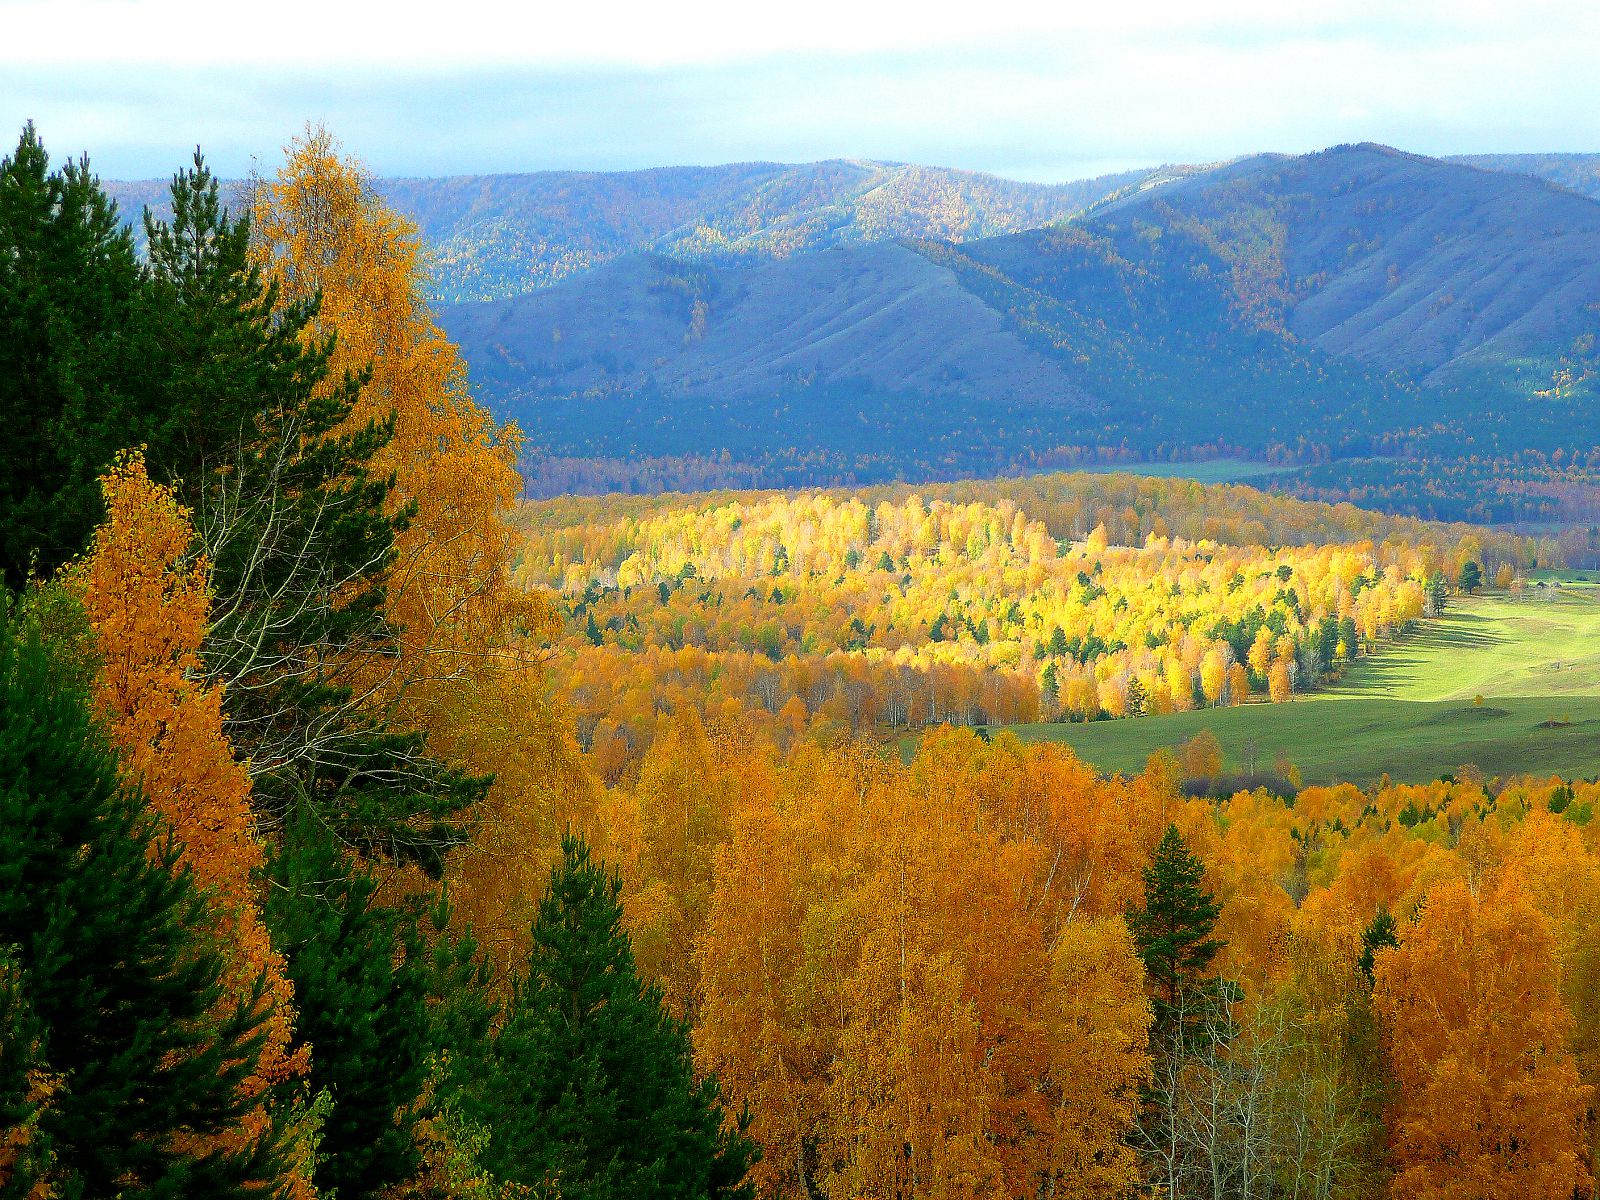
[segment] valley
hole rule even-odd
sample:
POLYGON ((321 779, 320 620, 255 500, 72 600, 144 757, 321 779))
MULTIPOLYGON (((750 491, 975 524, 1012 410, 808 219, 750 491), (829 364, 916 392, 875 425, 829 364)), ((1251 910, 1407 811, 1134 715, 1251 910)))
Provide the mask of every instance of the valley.
POLYGON ((196 156, 170 183, 101 187, 83 160, 53 161, 30 120, 0 172, 0 1193, 460 1200, 1129 1200, 1586 1198, 1600 1150, 1600 222, 1591 155, 1434 159, 1367 142, 1047 185, 869 159, 381 180, 314 125, 241 198, 196 156))
POLYGON ((1029 726, 1019 736, 1063 742, 1102 770, 1137 772, 1155 749, 1175 747, 1205 729, 1219 738, 1228 772, 1266 769, 1282 753, 1312 783, 1348 780, 1367 786, 1384 774, 1398 782, 1421 783, 1471 764, 1489 778, 1544 773, 1557 761, 1573 776, 1600 776, 1600 592, 1591 579, 1559 575, 1538 579, 1515 600, 1503 593, 1454 597, 1444 615, 1374 656, 1351 664, 1336 683, 1283 706, 1255 705, 1153 717, 1141 722, 1029 726))

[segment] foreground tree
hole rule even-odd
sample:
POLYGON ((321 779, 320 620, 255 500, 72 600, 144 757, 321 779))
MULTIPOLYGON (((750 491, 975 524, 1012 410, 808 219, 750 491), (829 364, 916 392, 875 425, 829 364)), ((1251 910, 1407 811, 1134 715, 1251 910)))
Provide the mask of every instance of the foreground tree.
POLYGON ((659 989, 640 980, 622 923, 621 879, 592 861, 584 843, 568 835, 535 923, 527 976, 516 987, 504 1026, 496 1039, 478 1104, 492 1136, 483 1161, 498 1178, 533 1187, 551 1186, 570 1200, 612 1198, 753 1198, 754 1188, 746 1179, 756 1151, 741 1129, 726 1125, 715 1079, 695 1080, 687 1028, 667 1013, 659 989))
POLYGON ((416 1177, 421 1165, 411 1108, 423 1091, 430 1043, 424 971, 406 951, 411 929, 406 914, 377 901, 378 881, 367 868, 352 859, 318 816, 308 809, 290 817, 270 865, 265 914, 275 940, 287 957, 298 1003, 297 1035, 312 1048, 311 1087, 332 1102, 323 1125, 315 1181, 318 1191, 348 1198, 375 1197, 416 1177))
POLYGON ((1394 946, 1376 954, 1375 998, 1396 1090, 1390 1120, 1390 1141, 1396 1165, 1393 1196, 1433 1200, 1469 1196, 1492 1200, 1566 1200, 1589 1184, 1581 1126, 1591 1090, 1581 1084, 1569 1048, 1573 1021, 1560 1000, 1556 943, 1548 922, 1529 901, 1519 881, 1512 876, 1481 900, 1461 881, 1435 884, 1417 921, 1394 946))
POLYGON ((1206 990, 1208 968, 1225 943, 1211 936, 1222 909, 1203 887, 1204 866, 1189 848, 1175 825, 1168 826, 1144 875, 1145 897, 1143 908, 1130 915, 1129 924, 1151 988, 1155 1022, 1152 1033, 1158 1042, 1170 1040, 1185 1013, 1194 1016, 1197 1012, 1194 993, 1206 990))
POLYGON ((89 555, 64 573, 63 585, 81 601, 91 634, 94 671, 90 700, 118 752, 130 782, 138 781, 181 853, 181 861, 207 893, 210 931, 229 960, 223 981, 226 1005, 254 1000, 260 988, 264 1038, 256 1073, 244 1080, 242 1098, 253 1106, 245 1123, 229 1137, 246 1139, 274 1124, 293 1121, 283 1094, 308 1071, 308 1048, 292 1052, 293 991, 283 957, 271 943, 257 900, 257 878, 265 857, 255 833, 249 778, 224 735, 220 690, 198 682, 209 598, 207 564, 192 557, 193 529, 171 491, 152 482, 136 454, 118 463, 102 481, 106 520, 94 535, 89 555))
POLYGON ((6 585, 17 590, 30 575, 47 576, 81 549, 101 515, 96 481, 119 449, 141 443, 147 433, 131 401, 145 374, 148 347, 144 345, 139 288, 140 273, 131 237, 83 159, 51 172, 46 152, 31 122, 24 129, 14 154, 0 161, 0 430, 0 572, 6 585))
MULTIPOLYGON (((146 219, 149 259, 141 265, 110 201, 82 161, 54 173, 31 125, 14 155, 0 163, 0 422, 0 566, 13 587, 30 575, 46 576, 83 549, 103 513, 96 481, 123 451, 140 446, 151 478, 174 489, 193 514, 196 537, 211 567, 215 597, 202 661, 211 684, 227 683, 226 733, 250 768, 256 809, 272 825, 304 794, 352 845, 442 872, 444 850, 464 840, 459 814, 482 796, 487 781, 444 764, 384 682, 398 656, 400 622, 388 609, 397 538, 416 511, 412 498, 394 496, 393 463, 381 461, 396 433, 394 407, 364 400, 370 364, 338 357, 336 334, 318 323, 321 299, 316 287, 285 297, 251 260, 249 220, 229 215, 201 158, 173 179, 171 220, 146 219)), ((454 627, 464 614, 436 604, 439 621, 454 627)), ((499 562, 487 562, 482 573, 500 582, 499 562)))
MULTIPOLYGON (((26 1111, 32 1093, 35 1144, 51 1157, 45 1178, 55 1194, 92 1196, 277 1195, 294 1172, 294 1149, 280 1129, 266 1128, 246 1138, 228 1138, 253 1108, 244 1082, 257 1072, 270 1006, 264 1003, 264 981, 236 1000, 225 993, 226 961, 206 931, 212 918, 178 848, 147 812, 142 794, 122 783, 119 763, 93 724, 86 700, 33 635, 19 632, 8 604, 0 610, 0 946, 12 947, 6 973, 20 982, 6 1002, 6 1053, 31 1040, 37 1048, 24 1095, 0 1095, 0 1111, 26 1111)), ((15 1090, 16 1072, 0 1069, 15 1090)))
POLYGON ((1153 1009, 1150 1041, 1152 1080, 1135 1137, 1152 1181, 1174 1196, 1183 1194, 1184 1182, 1196 1159, 1193 1112, 1196 1078, 1204 1082, 1200 1095, 1213 1090, 1222 1077, 1216 1067, 1236 1030, 1233 1014, 1234 990, 1209 977, 1208 969, 1224 943, 1212 936, 1221 908, 1203 885, 1204 868, 1174 825, 1168 825, 1144 874, 1144 906, 1129 915, 1129 927, 1145 971, 1153 1009))
MULTIPOLYGON (((452 792, 424 786, 422 794, 465 800, 494 841, 502 832, 520 843, 490 868, 535 899, 550 859, 526 854, 529 840, 553 851, 562 823, 550 819, 552 777, 572 774, 560 722, 553 718, 543 690, 540 643, 556 629, 553 610, 542 595, 513 586, 511 533, 504 517, 522 490, 515 464, 518 434, 500 426, 472 398, 463 361, 436 322, 426 298, 425 251, 415 226, 386 206, 366 171, 322 129, 312 129, 289 146, 281 170, 254 188, 251 256, 284 313, 315 307, 301 338, 330 348, 328 385, 352 373, 364 381, 336 430, 346 437, 377 424, 389 435, 367 463, 372 476, 389 483, 382 510, 395 521, 391 555, 383 573, 384 652, 361 656, 348 679, 357 694, 397 726, 422 733, 428 757, 472 765, 479 777, 461 776, 452 792), (498 780, 486 805, 478 805, 491 770, 498 780)), ((485 896, 457 872, 453 893, 492 946, 525 951, 528 907, 503 894, 485 896)), ((465 846, 458 808, 432 811, 434 839, 465 846)))
POLYGON ((303 796, 352 844, 371 854, 418 862, 432 875, 443 870, 443 852, 463 838, 456 817, 482 795, 485 781, 442 764, 379 684, 398 647, 398 626, 389 610, 397 539, 415 515, 416 505, 394 497, 394 475, 380 462, 395 434, 394 413, 363 401, 371 380, 368 364, 337 361, 337 334, 320 326, 321 298, 317 290, 287 298, 252 258, 250 220, 232 216, 220 203, 217 184, 197 156, 194 168, 174 177, 172 221, 147 221, 150 248, 149 308, 161 349, 161 368, 151 407, 163 414, 161 453, 151 452, 151 473, 174 484, 192 509, 200 545, 212 563, 216 600, 205 651, 207 673, 228 685, 228 732, 250 760, 258 809, 274 824, 303 796))
POLYGON ((864 746, 797 749, 768 798, 755 797, 732 821, 732 840, 718 851, 705 931, 698 941, 702 999, 695 1034, 698 1061, 717 1072, 734 1103, 748 1105, 765 1157, 758 1170, 761 1189, 840 1198, 899 1195, 954 1200, 975 1195, 1121 1195, 1136 1183, 1136 1166, 1123 1145, 1147 1068, 1143 972, 1116 908, 1095 914, 1123 885, 1099 841, 1106 828, 1087 828, 1076 802, 1095 781, 1055 751, 1032 758, 1008 735, 987 744, 968 731, 930 735, 912 767, 864 746))

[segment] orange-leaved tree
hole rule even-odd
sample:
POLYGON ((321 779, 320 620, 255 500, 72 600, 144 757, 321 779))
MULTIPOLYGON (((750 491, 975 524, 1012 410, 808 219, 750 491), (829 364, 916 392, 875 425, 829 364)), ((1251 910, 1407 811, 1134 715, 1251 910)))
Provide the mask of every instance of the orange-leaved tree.
POLYGON ((699 981, 693 947, 704 928, 713 887, 715 850, 731 840, 733 816, 748 805, 771 802, 772 784, 765 753, 750 747, 742 732, 710 737, 693 705, 683 705, 643 758, 638 779, 630 789, 613 789, 599 813, 602 842, 626 879, 626 925, 641 970, 662 988, 665 1000, 676 1015, 692 1018, 697 1008, 699 981))
MULTIPOLYGON (((869 748, 800 746, 777 774, 775 795, 757 797, 734 814, 732 840, 716 852, 715 884, 698 950, 702 1000, 695 1036, 699 1063, 716 1072, 733 1104, 749 1104, 766 1157, 757 1172, 767 1187, 798 1179, 802 1189, 826 1196, 1080 1194, 1099 1186, 1116 1195, 1134 1185, 1134 1163, 1122 1146, 1146 1063, 1144 1034, 1149 1018, 1138 962, 1118 916, 1103 924, 1054 902, 1050 882, 1065 858, 1027 810, 1058 807, 1053 796, 997 796, 1027 776, 1011 770, 1009 743, 989 757, 972 734, 938 736, 910 770, 869 748)), ((1045 788, 1067 782, 1069 772, 1051 776, 1045 788)))
POLYGON ((1547 922, 1513 875, 1481 899, 1460 879, 1433 886, 1415 924, 1403 933, 1398 946, 1378 953, 1375 972, 1375 999, 1396 1089, 1390 1117, 1390 1141, 1396 1170, 1391 1194, 1418 1200, 1453 1200, 1466 1195, 1488 1200, 1567 1200, 1588 1183, 1581 1124, 1590 1091, 1580 1083, 1569 1046, 1573 1021, 1561 1002, 1556 940, 1547 922))
POLYGON ((555 629, 554 609, 543 596, 512 585, 512 540, 505 519, 522 486, 514 463, 520 435, 500 425, 472 399, 461 357, 434 320, 425 298, 425 256, 416 226, 384 205, 364 167, 346 156, 327 131, 315 127, 291 144, 280 172, 256 186, 253 204, 253 251, 285 304, 321 299, 314 331, 336 335, 332 378, 353 370, 370 376, 346 422, 352 431, 372 421, 393 423, 393 436, 370 464, 374 474, 392 476, 391 506, 403 519, 386 581, 385 617, 395 633, 394 651, 364 664, 369 688, 398 724, 424 733, 430 754, 496 780, 477 814, 477 833, 449 865, 457 914, 473 923, 507 963, 520 960, 528 919, 564 824, 585 821, 594 797, 562 716, 545 694, 540 647, 555 629))
MULTIPOLYGON (((85 558, 65 569, 63 582, 80 597, 92 634, 95 671, 91 699, 131 779, 138 782, 182 849, 182 861, 209 894, 218 942, 229 951, 228 1001, 234 1003, 259 989, 259 1004, 271 1008, 258 1070, 241 1085, 252 1107, 239 1128, 226 1135, 242 1144, 259 1136, 276 1107, 294 1102, 295 1086, 308 1072, 308 1048, 291 1049, 294 995, 282 955, 274 948, 261 917, 254 877, 264 862, 250 807, 250 781, 222 729, 222 691, 204 684, 200 651, 207 630, 208 564, 192 556, 194 528, 170 489, 151 481, 138 454, 125 455, 102 480, 106 516, 85 558)), ((309 1162, 296 1185, 299 1195, 310 1195, 309 1162)))
MULTIPOLYGON (((503 518, 522 488, 514 461, 520 438, 515 429, 502 427, 471 398, 464 363, 433 318, 425 299, 425 257, 416 227, 386 206, 362 166, 345 156, 327 131, 315 128, 291 144, 277 178, 258 185, 254 199, 254 250, 284 304, 320 298, 316 332, 337 335, 331 378, 350 370, 371 375, 347 421, 352 428, 393 418, 394 435, 370 463, 374 474, 394 476, 393 505, 410 514, 396 538, 396 560, 389 572, 386 615, 401 631, 394 686, 429 692, 428 684, 466 678, 519 661, 509 633, 544 632, 553 615, 546 600, 511 586, 511 535, 503 518)), ((410 702, 425 711, 427 698, 410 702)))

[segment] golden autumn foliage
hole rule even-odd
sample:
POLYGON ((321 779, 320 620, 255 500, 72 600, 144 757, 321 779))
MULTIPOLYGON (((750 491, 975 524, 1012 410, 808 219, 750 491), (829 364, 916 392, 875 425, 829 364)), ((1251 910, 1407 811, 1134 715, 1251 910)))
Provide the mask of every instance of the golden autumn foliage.
POLYGON ((1113 1195, 1133 1184, 1137 1168, 1120 1140, 1133 1119, 1149 1018, 1140 968, 1117 906, 1121 891, 1092 877, 1101 838, 1115 862, 1121 831, 1066 830, 1074 804, 1070 755, 1054 756, 1065 772, 1033 775, 1015 741, 989 748, 963 735, 930 747, 908 768, 861 746, 799 749, 734 820, 730 840, 717 850, 711 904, 698 944, 701 1000, 695 1034, 699 1060, 717 1073, 734 1104, 749 1103, 767 1157, 760 1170, 773 1187, 803 1176, 828 1196, 1113 1195))
MULTIPOLYGON (((427 263, 417 228, 384 205, 370 176, 321 129, 309 129, 251 197, 254 258, 285 303, 317 302, 309 337, 332 339, 332 376, 364 380, 344 433, 375 423, 393 433, 369 466, 393 484, 394 554, 384 573, 382 651, 326 649, 386 727, 423 734, 426 754, 493 782, 443 866, 449 912, 485 948, 499 996, 529 961, 530 927, 564 830, 576 829, 624 881, 625 924, 636 965, 689 1028, 696 1069, 753 1118, 762 1194, 804 1200, 1128 1199, 1159 1183, 1133 1134, 1159 1093, 1185 1109, 1192 1158, 1248 1167, 1250 1186, 1206 1195, 1504 1200, 1589 1196, 1600 1138, 1600 782, 1486 779, 1471 769, 1428 783, 1303 788, 1286 759, 1260 789, 1196 798, 1195 780, 1225 788, 1221 745, 1207 732, 1129 777, 1103 778, 1067 750, 987 728, 1043 720, 1104 720, 1293 698, 1427 617, 1430 580, 1472 561, 1500 587, 1518 587, 1552 543, 1175 480, 1080 475, 816 492, 574 498, 520 505, 519 437, 474 402, 462 361, 425 304, 427 263), (1214 980, 1189 1047, 1151 1049, 1152 1007, 1135 934, 1153 849, 1169 827, 1180 831, 1216 904, 1214 980)), ((196 1150, 243 1143, 262 1129, 283 1085, 305 1080, 316 1046, 294 1049, 295 989, 263 923, 249 777, 222 731, 227 692, 204 681, 210 581, 187 512, 130 454, 103 481, 107 517, 84 558, 62 574, 93 630, 92 701, 98 718, 207 895, 230 1000, 259 994, 272 1013, 239 1128, 193 1137, 196 1150)), ((381 1135, 401 1130, 418 1166, 385 1196, 509 1197, 526 1191, 489 1176, 491 1128, 450 1099, 453 1037, 491 1012, 432 993, 417 1002, 444 1016, 398 1101, 376 1104, 381 1135)), ((20 1121, 0 1131, 0 1192, 36 1148, 30 1112, 74 1085, 41 1070, 21 1072, 20 1121)), ((300 1124, 306 1162, 289 1195, 312 1196, 313 1125, 345 1101, 326 1089, 300 1124)), ((417 925, 364 966, 399 968, 430 934, 417 925)), ((435 881, 394 868, 384 888, 435 896, 435 881)), ((405 987, 465 987, 438 961, 405 987)), ((706 333, 706 305, 695 304, 690 337, 706 333)))
MULTIPOLYGON (((1142 872, 1165 825, 1176 823, 1205 866, 1205 885, 1220 903, 1218 971, 1240 984, 1235 1041, 1208 1070, 1243 1116, 1262 1122, 1267 1168, 1311 1194, 1369 1196, 1386 1187, 1381 1121, 1384 1072, 1370 982, 1358 965, 1362 933, 1381 909, 1400 920, 1404 944, 1379 962, 1422 953, 1430 912, 1475 924, 1478 949, 1429 970, 1450 997, 1414 1010, 1476 1012, 1453 1042, 1519 1013, 1525 1043, 1550 1045, 1549 1134, 1524 1156, 1554 1177, 1580 1179, 1587 1148, 1580 1121, 1594 1042, 1587 995, 1563 974, 1569 963, 1591 980, 1600 950, 1586 917, 1600 901, 1600 833, 1589 823, 1600 785, 1525 780, 1492 792, 1483 781, 1302 789, 1292 806, 1261 790, 1216 801, 1183 798, 1170 755, 1132 779, 1102 779, 1064 748, 949 730, 927 732, 910 762, 849 739, 825 748, 803 737, 786 751, 736 720, 705 727, 692 707, 668 717, 634 774, 608 790, 596 811, 596 835, 624 870, 629 924, 644 968, 692 1020, 698 1065, 717 1074, 734 1108, 748 1104, 765 1157, 759 1179, 776 1194, 830 1196, 1124 1195, 1140 1175, 1126 1140, 1148 1065, 1143 974, 1122 916, 1142 903, 1142 872), (1493 900, 1471 899, 1470 878, 1493 900)), ((1503 1117, 1532 1102, 1509 1073, 1480 1079, 1475 1103, 1503 1117)), ((1474 1062, 1516 1061, 1514 1049, 1485 1046, 1474 1062)))
POLYGON ((1403 934, 1399 946, 1379 956, 1374 994, 1384 1023, 1388 1062, 1397 1084, 1390 1134, 1396 1169, 1392 1195, 1430 1200, 1470 1196, 1493 1200, 1567 1200, 1590 1181, 1578 1134, 1592 1090, 1580 1083, 1570 1048, 1573 1021, 1560 999, 1556 938, 1514 875, 1480 898, 1462 881, 1443 882, 1431 891, 1416 924, 1403 934))
MULTIPOLYGON (((138 455, 123 458, 102 481, 107 516, 84 559, 67 570, 66 583, 80 595, 93 634, 96 666, 91 702, 119 753, 129 778, 142 786, 152 807, 182 846, 182 860, 209 896, 218 940, 228 953, 228 999, 250 995, 260 979, 265 981, 263 1003, 271 1006, 258 1072, 243 1084, 248 1099, 260 1098, 269 1086, 308 1073, 308 1049, 292 1050, 293 991, 282 956, 273 947, 261 916, 253 878, 263 863, 263 849, 254 832, 248 776, 222 731, 222 693, 201 683, 200 649, 207 629, 207 564, 191 555, 194 529, 169 488, 151 482, 138 455)), ((258 1107, 231 1137, 253 1138, 266 1117, 258 1107)), ((298 1191, 309 1195, 309 1181, 301 1178, 298 1191)))
POLYGON ((1044 1174, 1055 1183, 1054 1194, 1068 1200, 1090 1200, 1123 1194, 1138 1168, 1124 1137, 1137 1112, 1137 1088, 1148 1073, 1146 1042, 1150 1018, 1144 997, 1144 976, 1125 922, 1116 916, 1077 919, 1063 927, 1052 955, 1055 979, 1062 999, 1060 1040, 1073 1048, 1073 1067, 1055 1101, 1052 1149, 1057 1158, 1045 1165, 1044 1174))
POLYGON ((1108 542, 1103 523, 1082 539, 1063 540, 1032 509, 1010 499, 956 503, 911 493, 891 502, 867 492, 696 497, 657 501, 638 514, 611 498, 524 506, 516 577, 525 587, 554 589, 567 616, 563 645, 571 664, 554 676, 577 721, 579 737, 612 783, 637 766, 662 714, 692 703, 709 718, 737 714, 764 732, 781 735, 790 703, 798 698, 808 724, 842 732, 939 724, 1003 725, 1055 719, 1096 720, 1288 697, 1423 617, 1426 580, 1439 556, 1429 545, 1398 541, 1266 547, 1149 535, 1136 547, 1108 542))
MULTIPOLYGON (((1064 748, 949 729, 925 731, 911 761, 818 722, 799 693, 756 715, 741 703, 689 703, 697 679, 686 675, 627 767, 602 789, 570 739, 531 646, 499 634, 515 651, 431 683, 430 746, 499 776, 468 846, 451 858, 448 882, 459 916, 483 934, 501 972, 525 952, 527 925, 557 829, 581 827, 625 877, 626 922, 640 966, 691 1024, 698 1068, 716 1072, 733 1111, 748 1104, 764 1155, 759 1181, 780 1196, 1125 1196, 1142 1184, 1128 1137, 1150 1068, 1144 975, 1123 915, 1143 903, 1142 873, 1164 828, 1175 823, 1205 866, 1205 886, 1219 902, 1217 969, 1239 984, 1234 1041, 1185 1077, 1263 1122, 1273 1168, 1325 1195, 1368 1196, 1387 1181, 1375 1133, 1382 1080, 1374 1008, 1396 1084, 1390 1111, 1394 1195, 1566 1196, 1589 1178, 1584 1120, 1600 1060, 1600 1029, 1589 998, 1600 971, 1600 833, 1591 820, 1600 785, 1529 780, 1490 783, 1471 773, 1427 784, 1301 788, 1291 804, 1262 790, 1214 800, 1184 798, 1180 778, 1221 769, 1214 745, 1202 739, 1131 778, 1101 778, 1064 748), (1399 920, 1401 946, 1378 954, 1376 997, 1358 965, 1362 932, 1380 910, 1399 920)), ((106 655, 95 697, 129 762, 193 853, 218 895, 244 897, 217 918, 241 948, 253 942, 247 785, 220 732, 219 696, 191 682, 205 625, 206 581, 180 508, 130 460, 106 481, 111 518, 73 577, 106 655)), ((433 1183, 471 1190, 458 1130, 440 1113, 422 1131, 433 1183)))
POLYGON ((737 748, 743 732, 732 728, 713 741, 693 707, 685 706, 672 719, 667 730, 646 755, 633 788, 611 792, 597 817, 598 840, 608 859, 622 871, 628 890, 627 927, 638 963, 661 985, 667 1002, 678 1015, 691 1015, 700 992, 694 946, 704 929, 714 883, 715 848, 729 841, 734 814, 748 807, 771 803, 772 768, 764 755, 737 748))
POLYGON ((507 962, 516 961, 561 828, 586 816, 594 800, 562 716, 546 695, 539 648, 554 628, 554 611, 542 595, 513 586, 510 575, 512 539, 504 517, 522 487, 514 464, 519 434, 498 424, 472 399, 460 355, 436 324, 424 299, 426 262, 417 228, 383 204, 366 172, 322 129, 312 129, 291 145, 276 177, 259 183, 254 196, 254 253, 286 302, 321 297, 316 333, 337 335, 333 377, 347 371, 371 373, 348 424, 394 419, 394 437, 371 464, 375 475, 393 474, 395 511, 408 512, 387 577, 386 618, 397 630, 396 652, 364 666, 375 696, 403 726, 424 732, 430 753, 496 780, 477 817, 478 835, 450 864, 454 908, 507 962))
POLYGON ((517 663, 516 646, 507 635, 541 631, 552 615, 541 597, 512 588, 508 577, 510 533, 503 519, 521 487, 514 463, 519 438, 514 429, 501 428, 470 396, 463 362, 432 316, 422 295, 425 264, 417 228, 384 205, 363 168, 345 157, 325 130, 313 130, 291 146, 276 179, 260 184, 255 194, 254 231, 257 255, 286 302, 320 298, 317 333, 338 335, 332 374, 371 372, 348 422, 354 427, 394 418, 394 437, 371 463, 376 475, 393 474, 395 507, 413 512, 396 539, 397 561, 389 573, 386 615, 402 630, 392 686, 419 709, 428 709, 427 698, 411 699, 409 693, 517 663))

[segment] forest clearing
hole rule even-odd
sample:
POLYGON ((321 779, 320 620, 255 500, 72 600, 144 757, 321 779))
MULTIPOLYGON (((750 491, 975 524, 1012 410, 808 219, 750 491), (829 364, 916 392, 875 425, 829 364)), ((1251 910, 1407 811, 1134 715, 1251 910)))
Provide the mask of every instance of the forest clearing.
POLYGON ((1279 753, 1287 755, 1308 782, 1374 782, 1386 773, 1397 782, 1423 782, 1471 763, 1489 777, 1548 771, 1552 763, 1576 777, 1600 774, 1600 590, 1589 579, 1559 573, 1535 578, 1520 600, 1502 593, 1454 597, 1445 613, 1377 654, 1352 663, 1338 683, 1284 705, 1255 704, 1152 717, 1138 722, 1054 723, 1018 728, 1019 737, 1062 742, 1102 770, 1137 771, 1154 750, 1180 744, 1205 728, 1220 740, 1229 772, 1270 766, 1279 753))

